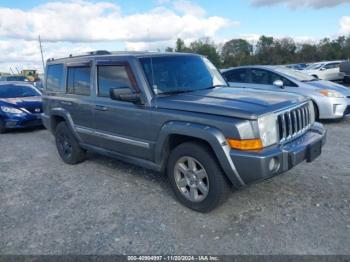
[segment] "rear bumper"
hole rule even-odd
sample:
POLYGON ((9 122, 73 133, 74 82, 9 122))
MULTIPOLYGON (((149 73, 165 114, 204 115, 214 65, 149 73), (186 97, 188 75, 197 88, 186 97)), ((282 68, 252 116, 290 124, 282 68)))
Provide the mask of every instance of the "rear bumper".
POLYGON ((258 152, 250 152, 231 150, 230 155, 239 175, 246 184, 249 184, 257 181, 266 179, 283 173, 293 168, 293 167, 306 160, 311 161, 309 158, 311 145, 320 144, 322 148, 326 141, 326 131, 322 124, 315 123, 307 133, 299 138, 287 144, 276 147, 268 148, 258 152), (272 158, 275 161, 276 165, 271 165, 272 158), (275 167, 272 170, 269 166, 275 167))

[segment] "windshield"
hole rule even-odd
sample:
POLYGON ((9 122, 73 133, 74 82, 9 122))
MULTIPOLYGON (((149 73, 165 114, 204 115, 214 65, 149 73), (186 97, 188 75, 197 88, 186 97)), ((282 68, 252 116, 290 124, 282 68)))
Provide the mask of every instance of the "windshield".
POLYGON ((324 64, 322 63, 316 63, 318 64, 313 64, 306 68, 305 70, 316 70, 321 68, 324 64))
POLYGON ((198 90, 202 90, 212 88, 216 86, 227 86, 227 84, 216 68, 208 59, 192 55, 170 55, 172 56, 149 57, 140 59, 143 68, 149 83, 152 87, 155 94, 164 94, 184 92, 190 92, 198 90))
POLYGON ((11 85, 0 85, 0 98, 14 98, 25 97, 40 96, 40 93, 35 89, 29 86, 11 85))
POLYGON ((276 71, 280 73, 284 74, 295 79, 299 81, 305 82, 312 81, 316 80, 316 78, 312 76, 306 74, 301 71, 297 71, 284 67, 276 67, 275 70, 276 71))

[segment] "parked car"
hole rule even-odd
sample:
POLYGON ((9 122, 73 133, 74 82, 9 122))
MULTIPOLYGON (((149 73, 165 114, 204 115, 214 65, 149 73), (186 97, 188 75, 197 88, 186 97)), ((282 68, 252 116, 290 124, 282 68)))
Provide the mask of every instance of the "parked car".
POLYGON ((17 75, 8 75, 4 76, 0 76, 0 81, 14 81, 19 82, 23 81, 28 82, 28 80, 25 76, 17 75))
POLYGON ((310 75, 322 80, 335 81, 343 80, 344 78, 344 74, 340 72, 339 68, 340 64, 343 61, 331 61, 329 62, 322 62, 313 64, 303 70, 306 74, 310 75))
POLYGON ((236 87, 242 87, 267 90, 271 90, 279 92, 290 92, 299 94, 310 97, 314 103, 315 111, 315 117, 321 119, 336 119, 341 118, 350 113, 350 90, 342 85, 333 82, 321 80, 305 74, 301 72, 292 70, 281 66, 246 66, 222 70, 222 73, 231 86, 236 87))
POLYGON ((344 74, 344 82, 346 83, 350 83, 350 61, 345 61, 340 64, 340 72, 344 74))
POLYGON ((4 133, 7 129, 14 129, 34 127, 42 125, 41 116, 42 110, 42 106, 41 95, 40 91, 35 88, 31 85, 23 82, 0 82, 0 133, 4 133))
POLYGON ((309 66, 309 64, 304 63, 300 63, 298 64, 294 64, 286 65, 286 67, 291 69, 300 71, 303 70, 309 66))
POLYGON ((116 53, 101 55, 95 54, 47 61, 46 78, 46 87, 43 98, 44 112, 42 116, 44 124, 54 135, 59 155, 66 164, 76 164, 84 160, 87 149, 161 172, 166 172, 176 196, 185 206, 200 212, 207 212, 215 208, 225 200, 231 185, 240 188, 256 181, 266 179, 287 171, 305 160, 311 162, 321 154, 321 148, 325 142, 326 132, 322 125, 315 122, 312 102, 304 96, 293 94, 229 88, 219 72, 207 59, 199 55, 174 53, 116 53))

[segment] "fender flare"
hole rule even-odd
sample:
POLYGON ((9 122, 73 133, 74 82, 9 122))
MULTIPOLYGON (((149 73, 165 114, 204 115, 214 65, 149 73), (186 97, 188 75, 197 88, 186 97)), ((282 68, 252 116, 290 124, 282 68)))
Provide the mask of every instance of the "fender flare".
POLYGON ((210 146, 216 156, 218 161, 227 177, 232 183, 237 188, 245 186, 245 184, 243 180, 240 176, 230 156, 230 148, 223 133, 219 129, 209 126, 187 122, 177 121, 171 121, 164 124, 159 134, 158 140, 155 146, 155 163, 161 163, 163 159, 164 153, 164 149, 167 142, 171 135, 182 135, 197 138, 206 141, 210 146))
POLYGON ((50 114, 50 127, 52 131, 54 131, 53 129, 52 122, 53 124, 52 118, 56 116, 62 117, 66 122, 68 126, 68 127, 76 138, 79 140, 77 141, 81 141, 81 139, 75 128, 74 123, 70 114, 68 111, 62 108, 52 108, 50 114))

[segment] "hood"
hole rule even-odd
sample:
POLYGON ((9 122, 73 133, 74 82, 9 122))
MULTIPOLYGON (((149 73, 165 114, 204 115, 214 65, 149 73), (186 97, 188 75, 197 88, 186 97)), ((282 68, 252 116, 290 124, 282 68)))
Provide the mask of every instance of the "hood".
POLYGON ((34 111, 32 112, 40 113, 42 110, 42 100, 41 96, 37 96, 33 97, 29 97, 9 98, 0 98, 0 102, 1 102, 7 105, 12 106, 19 108, 22 108, 29 109, 29 111, 32 111, 32 108, 34 111), (34 110, 38 108, 39 110, 40 108, 40 112, 39 112, 36 110, 34 110))
POLYGON ((311 86, 315 89, 327 89, 337 91, 344 95, 349 97, 350 95, 350 88, 344 86, 330 81, 320 80, 316 81, 306 82, 304 84, 310 85, 311 86))
POLYGON ((271 112, 280 110, 297 104, 308 99, 303 96, 284 92, 263 91, 254 89, 242 88, 219 87, 212 89, 180 94, 157 98, 157 109, 169 109, 218 115, 247 119, 257 119, 258 116, 271 112))

